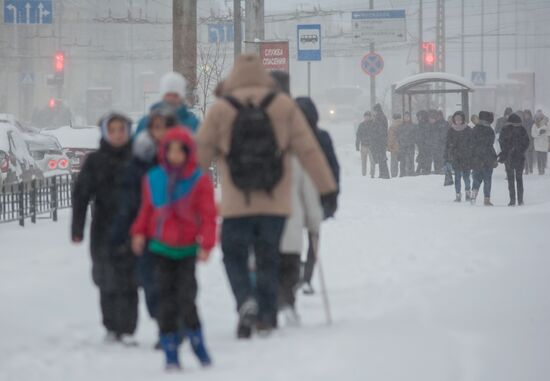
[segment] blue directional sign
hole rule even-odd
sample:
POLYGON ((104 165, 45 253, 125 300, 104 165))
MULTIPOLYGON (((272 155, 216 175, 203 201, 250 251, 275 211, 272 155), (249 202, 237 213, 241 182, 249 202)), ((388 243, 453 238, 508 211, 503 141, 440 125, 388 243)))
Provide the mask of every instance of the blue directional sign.
POLYGON ((52 24, 53 20, 53 0, 4 0, 3 8, 4 18, 4 24, 52 24))
POLYGON ((213 44, 233 42, 234 40, 234 27, 232 22, 226 22, 224 23, 208 24, 208 35, 209 43, 213 44))
POLYGON ((297 50, 298 52, 297 57, 298 61, 321 61, 321 24, 302 24, 297 26, 297 50))

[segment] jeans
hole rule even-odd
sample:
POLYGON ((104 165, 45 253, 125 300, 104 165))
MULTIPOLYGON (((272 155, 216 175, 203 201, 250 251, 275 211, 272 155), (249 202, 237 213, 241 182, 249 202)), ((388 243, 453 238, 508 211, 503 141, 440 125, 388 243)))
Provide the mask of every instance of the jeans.
POLYGON ((509 192, 511 202, 515 203, 516 199, 516 183, 517 185, 517 200, 520 204, 523 203, 524 188, 523 185, 523 173, 524 165, 519 166, 515 167, 511 165, 506 165, 506 170, 509 192))
POLYGON ((490 198, 491 194, 493 167, 486 167, 479 170, 473 170, 473 190, 479 191, 480 186, 483 181, 484 187, 483 189, 485 198, 490 198))
POLYGON ((258 306, 258 321, 276 326, 277 304, 277 299, 279 279, 279 245, 286 218, 278 216, 249 216, 251 217, 228 218, 223 221, 221 237, 221 242, 223 254, 223 259, 229 281, 237 303, 237 309, 240 310, 241 306, 249 299, 256 299, 258 306), (249 251, 252 247, 254 251, 256 262, 256 283, 255 288, 250 280, 248 263, 249 251))
POLYGON ((461 191, 461 180, 463 179, 466 191, 470 191, 471 187, 471 180, 470 182, 471 171, 469 170, 456 170, 454 171, 455 177, 455 189, 457 194, 462 192, 461 191))
POLYGON ((300 269, 301 265, 300 258, 300 253, 281 253, 280 262, 279 285, 279 293, 278 304, 280 309, 287 306, 294 307, 295 303, 295 292, 300 280, 300 269))

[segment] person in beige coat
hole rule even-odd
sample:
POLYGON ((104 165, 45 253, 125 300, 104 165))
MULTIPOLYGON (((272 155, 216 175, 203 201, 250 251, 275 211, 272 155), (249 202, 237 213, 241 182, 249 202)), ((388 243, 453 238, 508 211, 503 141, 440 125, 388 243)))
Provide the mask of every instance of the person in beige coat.
POLYGON ((231 146, 233 124, 238 112, 225 97, 232 96, 242 103, 251 103, 258 105, 271 93, 275 91, 275 83, 263 66, 259 57, 252 55, 239 56, 231 72, 218 92, 221 96, 210 108, 197 135, 199 161, 202 168, 206 170, 212 161, 216 158, 221 180, 221 194, 220 213, 223 218, 221 240, 226 270, 237 304, 239 319, 237 334, 239 338, 250 338, 254 326, 262 333, 267 333, 277 325, 277 300, 279 257, 279 244, 285 220, 291 214, 292 208, 291 186, 292 182, 291 157, 295 155, 312 179, 321 196, 321 201, 326 214, 333 215, 336 208, 337 187, 325 157, 303 115, 291 98, 279 92, 266 110, 274 132, 278 147, 283 154, 283 175, 270 194, 258 191, 247 195, 233 184, 227 161, 231 146), (256 284, 253 288, 248 269, 248 253, 250 248, 254 249, 256 261, 256 284))

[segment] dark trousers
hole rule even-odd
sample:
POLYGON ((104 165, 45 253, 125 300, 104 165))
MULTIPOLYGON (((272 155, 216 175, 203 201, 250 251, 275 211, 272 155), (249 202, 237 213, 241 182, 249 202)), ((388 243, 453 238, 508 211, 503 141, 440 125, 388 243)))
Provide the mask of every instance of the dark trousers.
POLYGON ((103 326, 109 331, 118 334, 134 334, 137 325, 138 313, 138 294, 137 289, 129 289, 127 290, 110 291, 100 290, 100 302, 102 314, 103 326))
POLYGON ((526 156, 525 165, 525 174, 532 174, 534 170, 534 162, 535 154, 534 149, 530 148, 526 153, 525 158, 526 156))
POLYGON ((155 286, 154 273, 154 255, 150 251, 146 249, 143 254, 143 255, 138 258, 138 281, 144 292, 147 309, 151 318, 156 318, 156 311, 158 302, 157 299, 157 294, 155 286))
POLYGON ((515 203, 516 199, 516 183, 517 185, 517 200, 519 203, 523 203, 524 188, 523 185, 523 173, 524 165, 516 166, 506 165, 506 170, 510 200, 515 203))
POLYGON ((418 164, 418 166, 417 173, 426 174, 430 174, 432 169, 433 156, 432 151, 427 148, 423 147, 419 149, 419 153, 417 158, 418 164))
POLYGON ((387 162, 386 150, 382 147, 377 147, 373 152, 374 161, 379 165, 379 177, 387 179, 390 178, 390 175, 387 162))
POLYGON ((545 174, 545 171, 547 164, 548 153, 546 152, 536 152, 537 160, 537 165, 539 174, 541 175, 545 174))
POLYGON ((306 261, 304 265, 303 274, 303 281, 306 283, 311 283, 312 278, 316 261, 316 256, 314 250, 311 234, 308 234, 308 248, 306 261))
POLYGON ((471 171, 469 170, 456 170, 456 168, 454 172, 455 178, 455 190, 457 194, 461 193, 462 181, 463 179, 465 186, 465 190, 470 192, 471 188, 471 179, 470 181, 471 171))
POLYGON ((280 309, 281 308, 288 306, 294 307, 295 303, 295 292, 300 280, 300 253, 281 253, 280 258, 278 304, 280 309))
POLYGON ((480 169, 473 171, 473 190, 478 191, 480 188, 482 182, 484 186, 483 190, 485 198, 490 198, 491 194, 493 167, 488 167, 480 169))
POLYGON ((165 334, 177 332, 182 329, 181 324, 184 324, 186 329, 195 330, 200 329, 200 322, 195 302, 197 294, 197 282, 195 276, 195 271, 196 259, 194 256, 179 260, 175 260, 154 254, 154 261, 155 265, 154 270, 155 284, 158 293, 157 320, 161 334, 165 334))
POLYGON ((415 153, 414 148, 411 150, 402 150, 400 153, 399 161, 400 171, 400 175, 401 177, 406 176, 410 176, 414 175, 414 157, 415 153))
POLYGON ((273 216, 250 216, 252 217, 228 218, 223 221, 221 242, 224 259, 223 259, 230 284, 236 300, 238 310, 249 298, 256 298, 258 305, 258 320, 266 324, 276 325, 279 264, 279 245, 285 221, 285 217, 273 216), (253 249, 256 262, 256 284, 254 288, 249 275, 248 260, 250 249, 253 249))

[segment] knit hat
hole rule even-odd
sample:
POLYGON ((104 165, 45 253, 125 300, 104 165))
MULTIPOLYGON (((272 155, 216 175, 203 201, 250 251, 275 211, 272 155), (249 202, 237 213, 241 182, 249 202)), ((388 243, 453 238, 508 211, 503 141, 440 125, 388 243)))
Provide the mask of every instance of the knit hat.
POLYGON ((161 77, 160 84, 160 94, 163 98, 166 94, 173 93, 178 94, 182 98, 184 98, 186 93, 187 82, 183 76, 179 73, 175 72, 168 72, 161 77))
POLYGON ((510 107, 506 107, 505 112, 504 110, 504 115, 507 116, 511 115, 513 112, 512 108, 510 107))
POLYGON ((541 110, 538 110, 535 115, 534 119, 537 123, 543 120, 544 120, 545 116, 541 110))
POLYGON ((508 124, 515 126, 520 126, 522 125, 522 121, 520 117, 517 114, 513 113, 507 119, 508 124))
POLYGON ((479 116, 480 121, 484 121, 490 124, 492 124, 494 120, 494 115, 492 112, 486 111, 480 111, 479 116))

